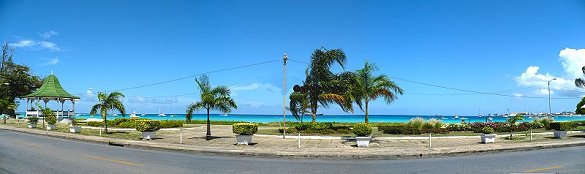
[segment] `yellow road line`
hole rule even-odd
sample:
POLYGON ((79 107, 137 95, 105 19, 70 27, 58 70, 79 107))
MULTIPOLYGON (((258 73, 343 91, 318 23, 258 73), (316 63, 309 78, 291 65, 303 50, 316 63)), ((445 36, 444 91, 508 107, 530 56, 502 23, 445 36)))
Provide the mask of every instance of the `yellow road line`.
POLYGON ((543 168, 539 168, 531 170, 525 171, 526 173, 530 173, 534 172, 543 171, 549 170, 563 168, 560 166, 551 166, 553 167, 543 168))
POLYGON ((121 164, 132 166, 143 166, 145 165, 141 164, 129 162, 113 159, 100 157, 92 156, 86 156, 90 158, 97 159, 107 161, 108 161, 121 164))

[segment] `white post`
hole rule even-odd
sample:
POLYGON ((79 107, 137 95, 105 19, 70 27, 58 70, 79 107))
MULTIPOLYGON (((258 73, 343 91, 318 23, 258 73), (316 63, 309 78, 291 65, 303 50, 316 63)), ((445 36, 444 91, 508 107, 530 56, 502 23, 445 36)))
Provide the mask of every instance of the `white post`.
POLYGON ((429 147, 432 147, 432 134, 433 133, 429 132, 429 147))
POLYGON ((283 139, 287 138, 286 137, 286 65, 288 57, 287 58, 286 52, 283 57, 283 139))
POLYGON ((182 129, 179 128, 180 134, 180 144, 183 144, 183 138, 182 129))
POLYGON ((300 133, 299 131, 298 136, 298 147, 300 150, 301 146, 300 133))
POLYGON ((531 130, 530 128, 530 142, 534 141, 533 140, 532 128, 531 130))
POLYGON ((102 134, 102 128, 99 128, 99 136, 103 135, 102 134))

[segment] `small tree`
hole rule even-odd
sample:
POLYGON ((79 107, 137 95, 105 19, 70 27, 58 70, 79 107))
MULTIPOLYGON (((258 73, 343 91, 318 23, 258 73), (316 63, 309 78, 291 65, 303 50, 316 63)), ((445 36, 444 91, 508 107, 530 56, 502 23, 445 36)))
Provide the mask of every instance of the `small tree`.
POLYGON ((585 105, 585 96, 576 106, 575 114, 576 112, 576 114, 585 115, 585 108, 582 107, 585 105))
POLYGON ((384 99, 385 103, 389 104, 396 100, 398 95, 403 94, 403 89, 393 82, 388 76, 384 75, 374 75, 373 73, 378 70, 377 66, 373 64, 366 61, 364 67, 356 72, 354 76, 355 80, 351 88, 350 92, 356 103, 361 110, 365 112, 365 117, 364 122, 367 123, 369 122, 369 103, 374 100, 380 97, 384 99))
POLYGON ((124 96, 121 92, 115 92, 109 93, 99 92, 98 95, 98 103, 93 106, 90 112, 90 116, 96 114, 99 110, 99 112, 103 119, 103 123, 106 134, 107 132, 107 117, 108 111, 112 110, 116 110, 118 111, 123 115, 125 115, 125 108, 121 100, 124 96))
POLYGON ((509 123, 510 127, 510 140, 514 139, 513 138, 514 126, 515 126, 517 121, 519 121, 524 120, 524 116, 520 114, 517 114, 513 117, 508 119, 507 122, 509 123))
POLYGON ((228 87, 224 86, 212 87, 207 76, 204 75, 195 80, 200 90, 200 101, 191 104, 187 107, 186 116, 186 121, 190 121, 193 112, 197 110, 204 109, 207 111, 207 125, 206 140, 211 140, 210 119, 210 110, 218 110, 224 113, 230 113, 232 108, 237 109, 237 106, 235 102, 230 96, 230 91, 228 87))

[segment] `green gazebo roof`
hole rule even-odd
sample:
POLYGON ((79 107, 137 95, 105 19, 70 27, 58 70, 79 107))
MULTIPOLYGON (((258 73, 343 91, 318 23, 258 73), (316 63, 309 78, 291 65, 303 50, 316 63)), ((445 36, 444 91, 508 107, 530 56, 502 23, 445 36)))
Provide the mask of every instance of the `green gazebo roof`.
POLYGON ((25 96, 25 98, 51 98, 70 99, 77 99, 81 98, 73 95, 64 90, 59 81, 57 77, 53 74, 51 74, 43 81, 43 85, 38 89, 34 92, 30 94, 25 96))

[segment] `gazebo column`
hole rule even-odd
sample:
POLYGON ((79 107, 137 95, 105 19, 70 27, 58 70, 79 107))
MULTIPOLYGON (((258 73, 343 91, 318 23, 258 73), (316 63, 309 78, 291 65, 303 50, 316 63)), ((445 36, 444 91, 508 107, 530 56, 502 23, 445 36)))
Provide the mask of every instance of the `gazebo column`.
POLYGON ((60 101, 62 105, 61 110, 61 115, 63 119, 64 117, 64 104, 65 100, 61 99, 58 100, 60 101))

